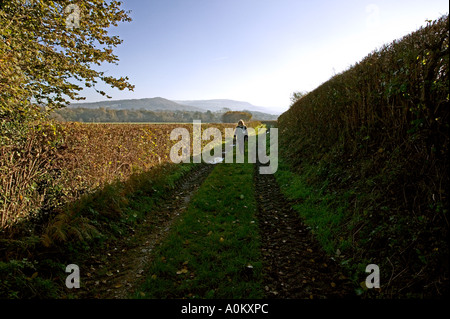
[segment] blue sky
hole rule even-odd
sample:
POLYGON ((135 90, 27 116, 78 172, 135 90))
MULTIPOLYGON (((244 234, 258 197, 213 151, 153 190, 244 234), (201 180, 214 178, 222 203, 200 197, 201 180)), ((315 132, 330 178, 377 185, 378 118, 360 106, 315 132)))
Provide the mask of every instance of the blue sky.
MULTIPOLYGON (((161 97, 176 100, 213 99, 234 99, 269 108, 274 112, 282 112, 289 108, 291 93, 295 91, 311 91, 335 74, 343 71, 377 48, 418 29, 428 19, 434 20, 449 11, 448 1, 438 0, 342 1, 259 0, 124 0, 124 8, 131 11, 132 23, 122 23, 110 30, 111 34, 118 35, 125 41, 115 51, 120 60, 119 65, 105 65, 101 67, 109 75, 129 77, 131 83, 136 86, 134 92, 122 91, 101 85, 97 86, 115 99, 161 97)), ((88 102, 106 100, 92 89, 87 89, 82 92, 88 102)))

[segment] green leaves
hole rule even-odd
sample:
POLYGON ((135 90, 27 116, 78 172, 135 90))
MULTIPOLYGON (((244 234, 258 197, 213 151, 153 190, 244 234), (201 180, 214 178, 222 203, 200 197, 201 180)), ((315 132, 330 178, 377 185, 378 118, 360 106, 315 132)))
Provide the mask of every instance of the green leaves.
POLYGON ((67 97, 71 99, 81 99, 78 94, 82 87, 71 82, 76 79, 83 84, 94 87, 99 79, 121 90, 134 88, 128 81, 126 77, 115 78, 111 77, 104 77, 103 72, 95 70, 94 66, 105 62, 112 63, 118 63, 118 58, 113 53, 113 48, 123 42, 116 36, 108 36, 107 28, 120 22, 127 22, 131 20, 127 13, 120 8, 121 3, 117 1, 112 1, 108 3, 101 1, 84 1, 79 4, 81 22, 78 28, 67 29, 65 24, 66 14, 64 10, 70 2, 66 1, 56 2, 40 0, 28 1, 12 0, 4 4, 0 13, 0 104, 4 107, 13 109, 16 101, 28 101, 32 99, 39 104, 47 104, 52 108, 58 108, 67 104, 67 97))

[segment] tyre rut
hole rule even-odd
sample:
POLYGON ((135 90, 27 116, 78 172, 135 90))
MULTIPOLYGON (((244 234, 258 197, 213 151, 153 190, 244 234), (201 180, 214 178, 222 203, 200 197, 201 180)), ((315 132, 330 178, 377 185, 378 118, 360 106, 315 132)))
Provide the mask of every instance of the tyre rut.
POLYGON ((314 236, 291 206, 281 192, 273 174, 259 174, 259 167, 261 166, 258 162, 255 166, 254 180, 255 184, 255 194, 258 205, 258 215, 260 231, 264 272, 264 288, 268 299, 321 299, 355 297, 353 286, 343 273, 338 264, 323 251, 314 236))
POLYGON ((201 164, 179 181, 173 191, 167 194, 164 199, 159 202, 157 207, 145 218, 135 233, 117 243, 114 243, 115 247, 92 255, 84 267, 88 273, 82 280, 82 288, 77 292, 78 298, 123 299, 129 298, 145 279, 146 270, 152 259, 152 252, 165 238, 174 223, 185 210, 191 198, 215 166, 213 165, 201 164))

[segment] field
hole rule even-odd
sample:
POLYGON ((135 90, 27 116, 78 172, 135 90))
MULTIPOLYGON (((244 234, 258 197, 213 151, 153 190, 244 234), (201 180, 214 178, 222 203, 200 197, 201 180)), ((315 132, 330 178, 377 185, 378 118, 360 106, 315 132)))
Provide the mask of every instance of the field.
MULTIPOLYGON (((41 215, 42 210, 46 211, 51 210, 60 205, 79 199, 81 195, 93 191, 117 180, 122 181, 127 180, 132 174, 144 172, 159 164, 169 162, 170 147, 178 141, 170 141, 170 132, 175 128, 185 128, 192 132, 192 124, 108 124, 56 123, 50 122, 33 136, 24 147, 19 150, 2 148, 2 192, 4 200, 1 209, 1 228, 8 228, 12 225, 33 215, 41 215), (42 146, 41 139, 48 139, 46 145, 42 146)), ((228 124, 202 124, 202 129, 213 126, 222 131, 224 127, 233 127, 228 124)))

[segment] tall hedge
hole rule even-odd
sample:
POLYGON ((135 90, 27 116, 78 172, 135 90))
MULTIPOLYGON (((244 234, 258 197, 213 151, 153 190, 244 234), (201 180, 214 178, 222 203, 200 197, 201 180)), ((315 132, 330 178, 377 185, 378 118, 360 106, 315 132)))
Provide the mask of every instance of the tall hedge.
POLYGON ((441 157, 448 149, 448 138, 449 76, 449 21, 447 15, 421 29, 371 53, 360 62, 341 74, 337 75, 301 99, 279 118, 279 123, 282 133, 280 137, 283 144, 293 144, 288 150, 288 155, 295 156, 307 149, 314 154, 339 142, 351 153, 361 152, 360 145, 365 146, 364 153, 368 153, 378 146, 391 149, 401 145, 415 155, 441 157), (296 139, 301 143, 291 143, 296 139))
MULTIPOLYGON (((379 254, 388 269, 395 268, 392 278, 398 279, 405 276, 420 277, 436 274, 433 280, 439 283, 441 267, 449 267, 444 258, 448 253, 447 235, 449 226, 448 208, 449 94, 449 19, 447 14, 416 31, 374 51, 347 70, 335 76, 299 100, 278 118, 280 155, 297 170, 314 165, 320 168, 317 178, 327 182, 328 191, 339 194, 350 190, 356 195, 350 199, 351 215, 364 214, 364 227, 349 235, 356 241, 368 242, 363 246, 353 248, 362 255, 379 254)), ((409 286, 409 281, 405 279, 404 284, 409 286)))

